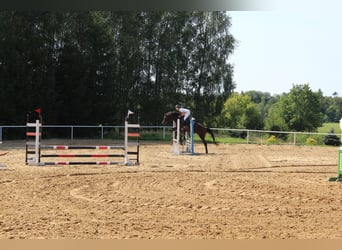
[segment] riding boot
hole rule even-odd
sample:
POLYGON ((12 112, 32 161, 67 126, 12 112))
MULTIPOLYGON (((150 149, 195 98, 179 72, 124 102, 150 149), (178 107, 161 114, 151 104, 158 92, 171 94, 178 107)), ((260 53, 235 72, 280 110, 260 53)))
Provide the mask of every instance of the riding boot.
POLYGON ((190 126, 190 117, 186 119, 188 120, 185 121, 185 126, 191 127, 190 126))
POLYGON ((184 119, 180 119, 180 129, 183 133, 184 132, 186 124, 185 123, 184 119))

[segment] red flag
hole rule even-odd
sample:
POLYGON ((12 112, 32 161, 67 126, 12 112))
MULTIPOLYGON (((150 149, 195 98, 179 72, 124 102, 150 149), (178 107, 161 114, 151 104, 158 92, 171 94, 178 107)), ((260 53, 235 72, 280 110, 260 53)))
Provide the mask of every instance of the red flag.
POLYGON ((41 114, 41 108, 38 108, 33 111, 37 112, 40 116, 41 114))

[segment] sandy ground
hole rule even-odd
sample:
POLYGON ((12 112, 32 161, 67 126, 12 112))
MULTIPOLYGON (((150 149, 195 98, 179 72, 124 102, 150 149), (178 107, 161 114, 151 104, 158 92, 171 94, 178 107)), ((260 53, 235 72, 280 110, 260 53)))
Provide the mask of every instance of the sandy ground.
POLYGON ((0 146, 0 153, 9 152, 0 157, 0 239, 124 239, 128 238, 139 239, 342 239, 342 184, 328 182, 328 178, 337 174, 338 148, 330 147, 244 145, 217 145, 209 144, 209 154, 205 156, 203 145, 196 145, 197 155, 172 155, 170 145, 145 143, 141 147, 141 166, 52 166, 38 167, 24 165, 25 153, 22 143, 4 143, 0 146))

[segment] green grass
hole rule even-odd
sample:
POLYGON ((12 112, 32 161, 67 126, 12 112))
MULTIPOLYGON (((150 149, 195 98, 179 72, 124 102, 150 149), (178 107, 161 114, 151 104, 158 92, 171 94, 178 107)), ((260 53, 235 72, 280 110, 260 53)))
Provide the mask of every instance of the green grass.
MULTIPOLYGON (((215 141, 219 143, 246 143, 246 139, 229 137, 217 135, 215 135, 215 141)), ((166 138, 162 138, 162 134, 156 134, 142 134, 141 140, 163 141, 170 141, 171 137, 171 135, 167 135, 166 138)), ((201 143, 201 141, 200 137, 196 134, 195 133, 194 139, 195 143, 201 143)), ((210 135, 208 134, 207 133, 206 140, 208 143, 212 143, 212 139, 210 135)))
MULTIPOLYGON (((170 142, 172 135, 171 133, 167 133, 164 139, 162 133, 154 132, 142 132, 140 140, 153 141, 170 142)), ((215 133, 215 138, 218 143, 236 144, 241 143, 246 143, 246 139, 244 139, 237 137, 232 137, 223 132, 223 134, 219 133, 215 133)), ((322 145, 324 136, 322 135, 296 135, 296 142, 299 144, 307 144, 308 138, 314 139, 318 145, 322 145)), ((332 127, 334 131, 337 136, 340 136, 341 132, 339 123, 324 123, 322 127, 318 128, 318 133, 329 133, 332 127)), ((106 139, 118 139, 123 140, 123 133, 119 134, 112 134, 106 139)), ((279 138, 273 144, 285 143, 288 141, 291 142, 293 141, 293 137, 291 133, 289 137, 286 142, 279 138)), ((196 143, 202 143, 199 137, 196 133, 194 139, 196 143)), ((207 133, 206 139, 208 143, 212 143, 212 137, 207 133)), ((250 143, 257 141, 259 139, 255 139, 251 134, 250 143)), ((262 143, 267 143, 267 137, 266 139, 262 136, 263 140, 262 143)))
MULTIPOLYGON (((246 139, 239 138, 227 137, 216 137, 216 141, 219 143, 246 143, 246 139)), ((208 141, 210 141, 209 139, 208 141)))
POLYGON ((334 133, 337 134, 341 134, 341 131, 339 123, 324 123, 322 127, 318 128, 318 133, 330 133, 330 132, 332 128, 334 129, 334 133))

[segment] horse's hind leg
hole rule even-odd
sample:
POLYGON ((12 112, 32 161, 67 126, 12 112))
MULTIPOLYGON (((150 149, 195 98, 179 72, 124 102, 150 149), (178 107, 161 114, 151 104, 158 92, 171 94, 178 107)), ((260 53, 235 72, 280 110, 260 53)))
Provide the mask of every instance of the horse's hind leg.
POLYGON ((208 154, 207 143, 204 138, 201 138, 203 145, 204 143, 206 154, 208 154))

